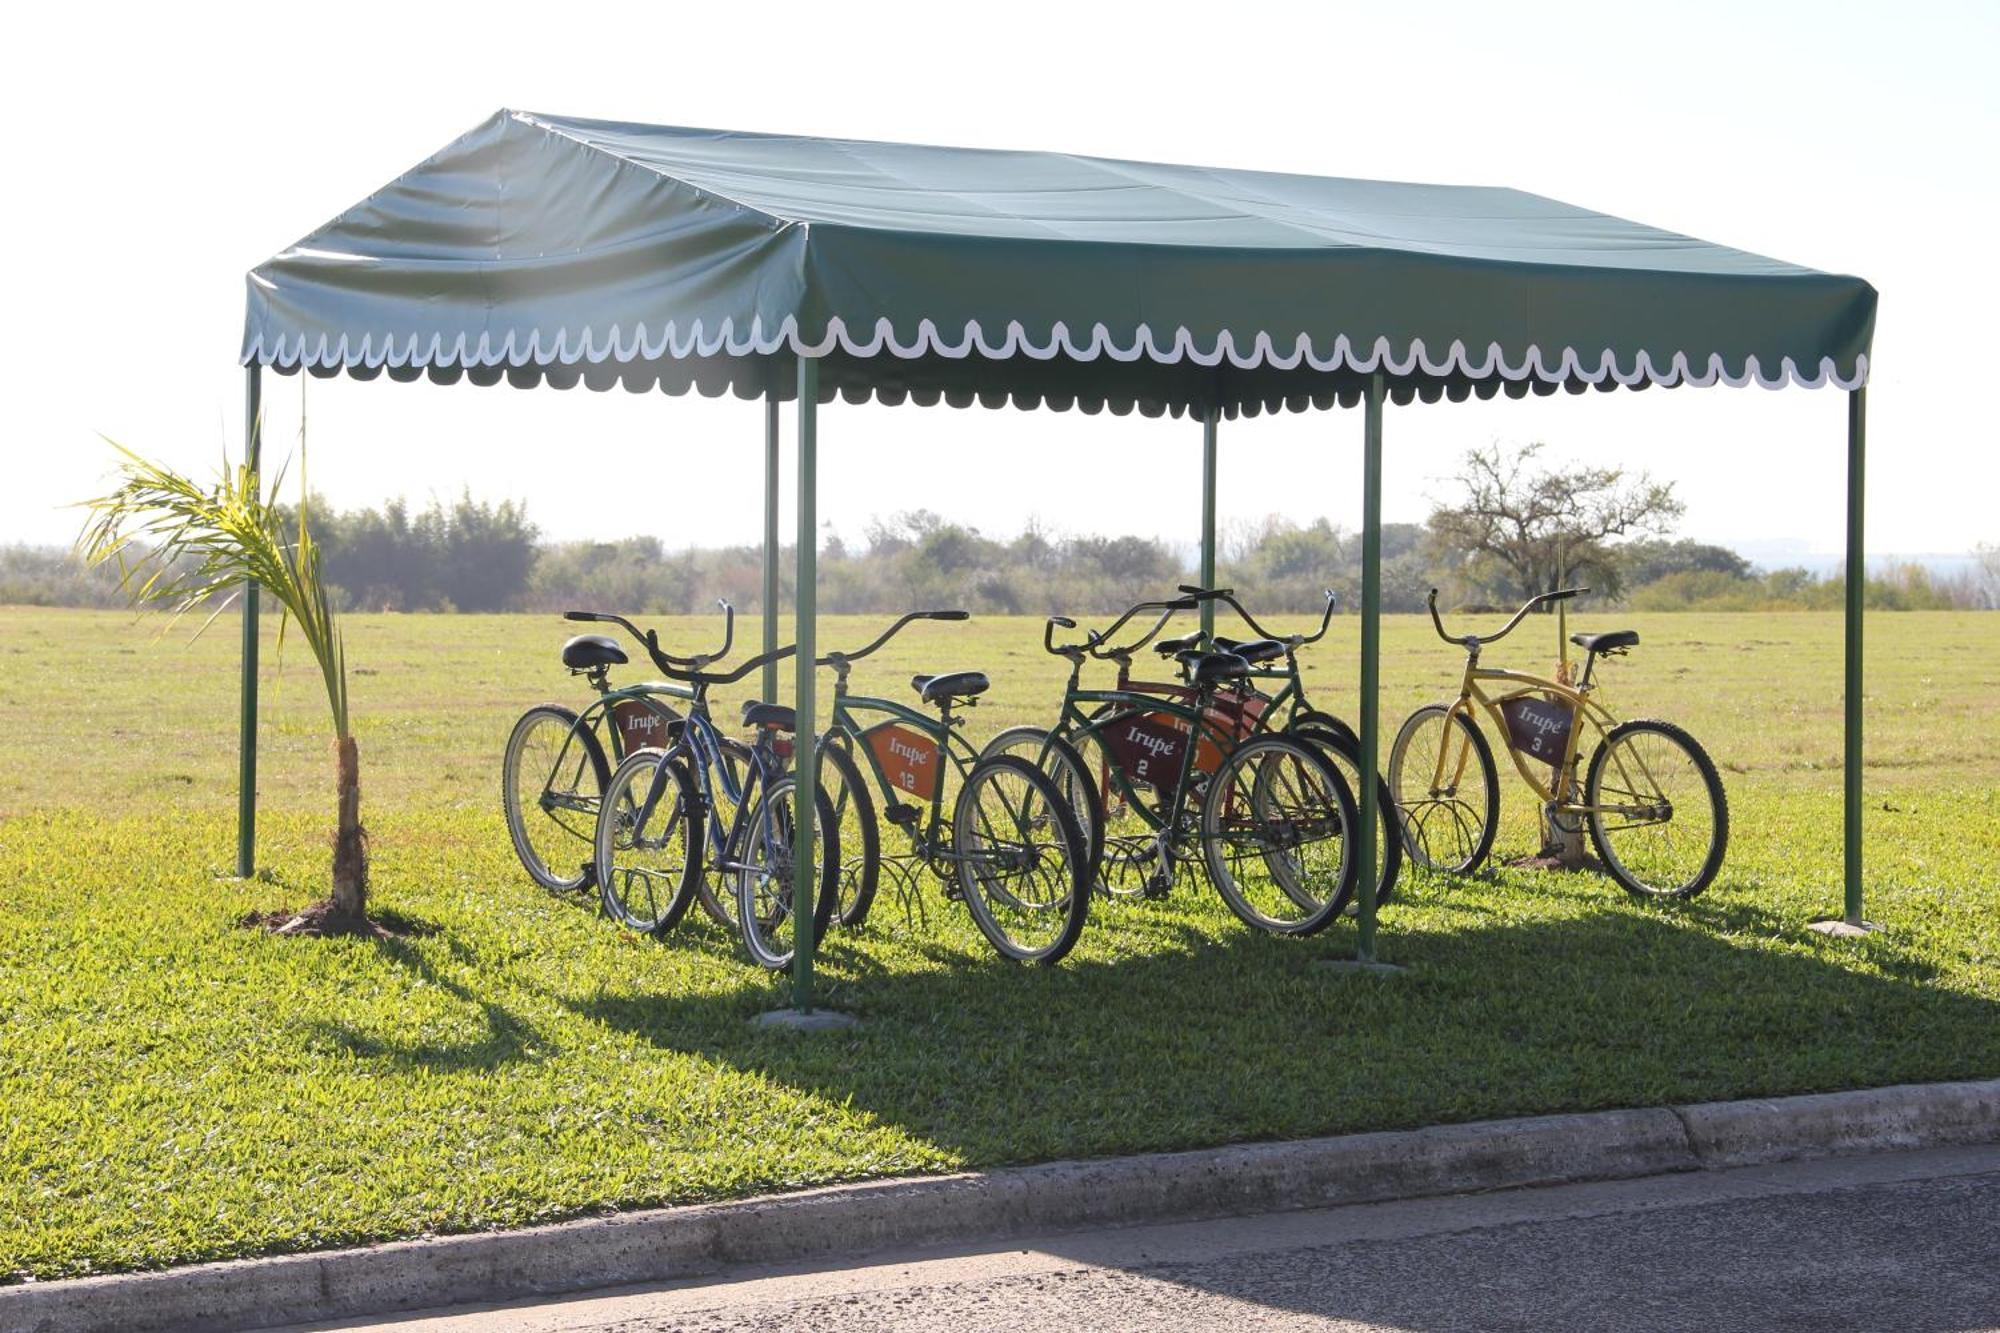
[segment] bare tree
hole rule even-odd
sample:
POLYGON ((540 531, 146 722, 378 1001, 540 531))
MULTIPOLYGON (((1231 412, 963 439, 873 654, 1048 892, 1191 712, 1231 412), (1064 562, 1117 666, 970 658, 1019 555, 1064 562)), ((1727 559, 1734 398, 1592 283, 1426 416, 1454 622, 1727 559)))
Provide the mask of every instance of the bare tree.
POLYGON ((1587 582, 1598 592, 1615 598, 1621 590, 1620 564, 1610 540, 1631 534, 1668 532, 1685 509, 1668 483, 1656 483, 1644 474, 1628 479, 1623 469, 1581 466, 1529 470, 1544 446, 1532 442, 1510 455, 1497 445, 1468 452, 1457 480, 1463 492, 1459 503, 1437 507, 1427 520, 1434 558, 1473 586, 1508 599, 1523 599, 1553 589, 1558 578, 1587 582))

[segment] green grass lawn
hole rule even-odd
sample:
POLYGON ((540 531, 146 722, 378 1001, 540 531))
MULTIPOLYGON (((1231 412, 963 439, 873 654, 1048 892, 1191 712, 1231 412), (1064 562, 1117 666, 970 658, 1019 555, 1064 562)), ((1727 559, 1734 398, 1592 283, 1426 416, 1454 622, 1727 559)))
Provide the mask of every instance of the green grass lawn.
MULTIPOLYGON (((802 1038, 755 1029, 745 1020, 783 997, 725 933, 696 919, 665 943, 625 936, 584 906, 543 896, 517 867, 498 812, 499 755, 512 719, 529 703, 579 697, 554 655, 567 627, 555 617, 357 616, 348 649, 378 907, 422 928, 398 943, 278 939, 236 927, 245 912, 301 905, 325 890, 333 769, 317 683, 296 651, 266 690, 259 880, 234 882, 235 624, 193 644, 124 615, 0 609, 0 1279, 70 1275, 468 1229, 891 1174, 1556 1111, 2000 1075, 2000 615, 1880 615, 1871 620, 1868 770, 1869 915, 1888 930, 1863 942, 1826 941, 1803 926, 1840 905, 1839 618, 1823 615, 1592 617, 1577 628, 1639 627, 1645 644, 1608 670, 1613 711, 1680 720, 1709 746, 1730 789, 1733 845, 1717 886, 1685 907, 1635 905, 1605 879, 1501 870, 1472 881, 1410 880, 1383 920, 1382 954, 1412 969, 1397 979, 1336 975, 1314 964, 1353 950, 1351 922, 1309 942, 1252 936, 1191 876, 1169 902, 1099 906, 1075 955, 1056 971, 1002 966, 958 907, 934 891, 910 911, 887 890, 867 930, 830 941, 822 970, 826 999, 866 1020, 858 1032, 802 1038)), ((1029 619, 983 618, 965 626, 919 625, 856 673, 856 685, 896 694, 912 670, 987 668, 996 687, 969 720, 974 734, 1052 715, 1064 676, 1029 619)), ((1454 685, 1457 660, 1420 619, 1394 618, 1384 630, 1387 721, 1454 685)), ((1351 718, 1355 621, 1342 619, 1312 661, 1317 701, 1351 718)), ((1532 851, 1534 812, 1512 783, 1497 854, 1532 851)), ((1553 628, 1533 623, 1488 659, 1546 667, 1553 628)), ((830 620, 821 646, 858 645, 879 620, 830 620)), ((715 620, 670 622, 666 638, 690 647, 711 641, 715 620)))

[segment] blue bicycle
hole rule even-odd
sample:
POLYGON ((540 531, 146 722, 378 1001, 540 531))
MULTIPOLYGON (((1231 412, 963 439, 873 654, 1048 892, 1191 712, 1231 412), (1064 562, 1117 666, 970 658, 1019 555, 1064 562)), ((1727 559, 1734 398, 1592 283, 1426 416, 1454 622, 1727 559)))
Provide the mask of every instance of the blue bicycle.
MULTIPOLYGON (((796 653, 793 645, 751 658, 725 674, 701 669, 727 655, 733 640, 734 609, 724 602, 725 638, 717 652, 658 664, 668 676, 689 686, 687 715, 671 727, 663 745, 635 749, 618 767, 605 787, 596 822, 594 870, 606 913, 629 928, 662 936, 679 922, 697 896, 719 897, 717 890, 733 881, 736 925, 753 960, 772 970, 789 966, 797 939, 792 909, 795 774, 790 771, 794 710, 789 706, 754 700, 743 704, 742 720, 755 736, 750 744, 719 734, 711 714, 707 692, 796 653)), ((817 793, 818 878, 812 938, 823 938, 836 903, 839 867, 838 820, 824 788, 817 793)), ((620 617, 571 611, 570 619, 610 621, 639 632, 620 617)))

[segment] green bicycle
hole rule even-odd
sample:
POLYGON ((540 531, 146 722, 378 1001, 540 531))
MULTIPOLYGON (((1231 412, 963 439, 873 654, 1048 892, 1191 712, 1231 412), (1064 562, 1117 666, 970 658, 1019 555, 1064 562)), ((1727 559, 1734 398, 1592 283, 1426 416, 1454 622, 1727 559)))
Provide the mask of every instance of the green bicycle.
MULTIPOLYGON (((1243 692, 1223 704, 1239 709, 1239 719, 1259 731, 1281 731, 1319 746, 1355 791, 1361 779, 1359 740, 1347 722, 1315 707, 1308 697, 1297 655, 1300 649, 1321 641, 1329 630, 1337 595, 1326 589, 1321 625, 1311 634, 1277 635, 1266 629, 1241 604, 1231 589, 1207 589, 1182 584, 1179 592, 1198 601, 1218 601, 1230 607, 1257 637, 1246 640, 1217 635, 1206 640, 1201 630, 1152 645, 1158 656, 1181 663, 1182 675, 1178 682, 1141 681, 1131 678, 1131 651, 1105 654, 1118 663, 1118 688, 1190 697, 1193 689, 1186 676, 1187 666, 1205 646, 1242 656, 1250 667, 1243 692), (1254 682, 1270 682, 1267 690, 1257 689, 1254 682)), ((1377 904, 1389 902, 1399 879, 1403 862, 1401 831, 1389 785, 1378 775, 1377 904)))
POLYGON ((1195 596, 1135 605, 1104 631, 1088 631, 1080 643, 1057 645, 1054 630, 1077 628, 1069 617, 1050 617, 1044 629, 1044 649, 1072 664, 1056 726, 1010 728, 989 742, 985 757, 1022 759, 1053 778, 1064 800, 1088 820, 1092 871, 1105 891, 1134 878, 1145 896, 1165 896, 1180 865, 1199 859, 1224 902, 1247 925, 1274 933, 1306 936, 1323 929, 1340 914, 1357 883, 1360 868, 1348 836, 1357 816, 1350 786, 1320 748, 1302 737, 1258 730, 1242 716, 1250 666, 1239 654, 1191 652, 1186 661, 1186 697, 1138 688, 1084 689, 1080 678, 1086 660, 1128 658, 1155 638, 1175 612, 1199 605, 1195 596), (1113 643, 1125 625, 1144 611, 1159 611, 1155 623, 1132 644, 1113 643))
POLYGON ((982 935, 1007 960, 1054 964, 1071 952, 1088 918, 1089 880, 1086 836, 1054 783, 1027 759, 982 755, 961 735, 962 712, 990 687, 987 675, 972 670, 917 675, 910 681, 921 702, 938 709, 934 717, 895 701, 852 693, 848 681, 853 664, 871 655, 914 620, 964 621, 964 610, 909 613, 860 650, 830 653, 816 660, 836 673, 831 723, 819 740, 822 793, 830 793, 842 847, 857 850, 841 878, 841 920, 864 915, 885 869, 909 892, 920 868, 948 882, 948 896, 962 898, 982 935), (874 793, 882 795, 881 816, 909 838, 906 853, 883 852, 874 793), (945 800, 949 773, 957 789, 947 817, 945 800))

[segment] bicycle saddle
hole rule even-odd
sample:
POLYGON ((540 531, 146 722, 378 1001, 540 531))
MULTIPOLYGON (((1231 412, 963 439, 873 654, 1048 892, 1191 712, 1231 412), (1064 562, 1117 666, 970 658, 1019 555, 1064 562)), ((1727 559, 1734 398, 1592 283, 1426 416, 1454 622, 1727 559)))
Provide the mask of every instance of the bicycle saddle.
POLYGON ((1219 650, 1235 654, 1251 664, 1272 660, 1283 655, 1285 650, 1283 645, 1277 641, 1265 638, 1240 641, 1218 636, 1213 641, 1215 647, 1219 650))
POLYGON ((983 693, 991 686, 986 673, 974 671, 961 671, 941 674, 919 674, 912 677, 912 685, 925 703, 937 703, 950 698, 970 698, 983 693))
POLYGON ((1638 632, 1633 630, 1622 630, 1593 634, 1578 633, 1571 636, 1571 642, 1584 649, 1587 653, 1596 654, 1625 650, 1638 645, 1640 638, 1638 632))
POLYGON ((566 641, 561 651, 562 662, 568 668, 582 670, 604 666, 627 664, 628 657, 615 640, 605 635, 586 634, 573 637, 566 641))
POLYGON ((1155 651, 1165 658, 1198 648, 1204 638, 1200 630, 1196 632, 1176 638, 1158 642, 1155 646, 1155 651))
POLYGON ((1189 678, 1197 685, 1208 685, 1242 678, 1248 674, 1249 664, 1243 657, 1233 652, 1212 652, 1201 655, 1193 661, 1189 678))
POLYGON ((748 727, 769 727, 787 733, 795 731, 795 709, 791 706, 746 699, 742 706, 742 721, 748 727))

